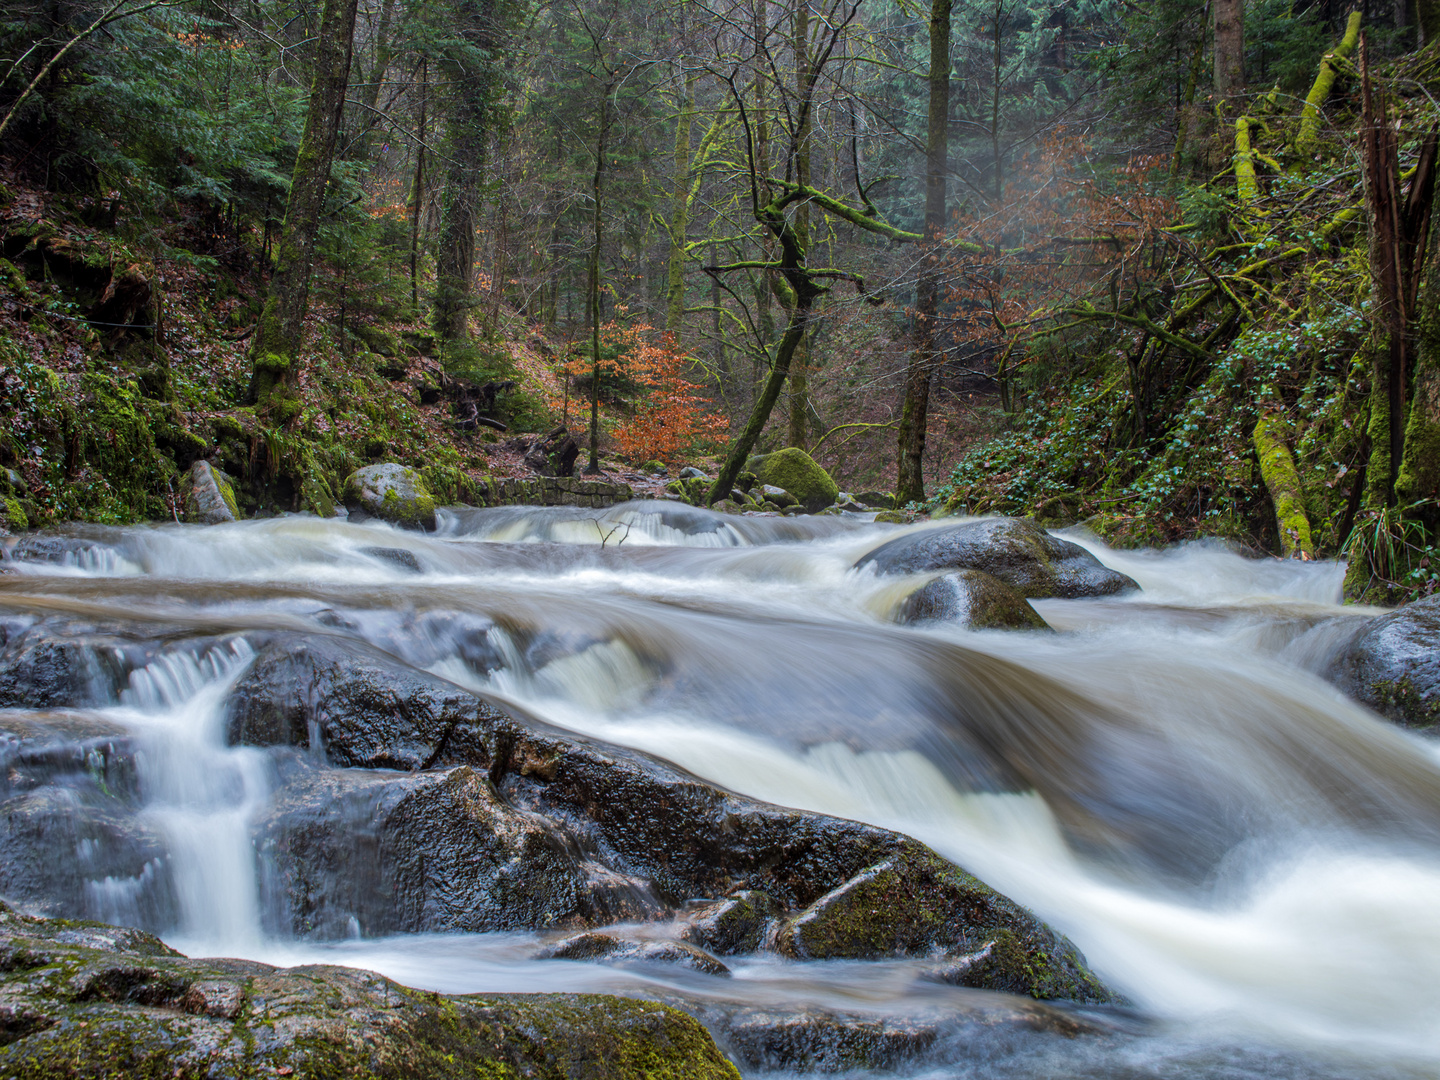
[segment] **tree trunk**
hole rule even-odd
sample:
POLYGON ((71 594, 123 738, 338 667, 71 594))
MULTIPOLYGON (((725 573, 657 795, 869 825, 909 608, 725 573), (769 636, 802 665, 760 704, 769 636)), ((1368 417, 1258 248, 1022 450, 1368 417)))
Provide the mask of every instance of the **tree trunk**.
POLYGON ((364 80, 359 99, 363 107, 358 118, 359 131, 349 152, 349 159, 362 161, 369 157, 371 137, 380 119, 377 109, 379 103, 381 87, 393 56, 393 37, 391 30, 395 0, 384 0, 375 34, 374 61, 364 80))
POLYGON ((939 360, 935 332, 938 309, 940 261, 939 245, 946 227, 950 46, 952 0, 933 0, 930 22, 930 56, 925 199, 925 245, 917 291, 917 343, 908 368, 899 434, 899 459, 897 467, 896 505, 924 500, 923 456, 925 448, 930 380, 939 360))
POLYGON ((299 350, 302 340, 316 240, 348 86, 358 0, 325 0, 316 46, 315 69, 305 124, 293 172, 286 214, 275 251, 274 272, 252 345, 252 394, 257 404, 282 414, 297 408, 291 392, 296 379, 299 350))
POLYGON ((603 194, 604 166, 610 122, 609 104, 613 83, 607 81, 600 104, 595 170, 592 183, 593 203, 593 243, 590 258, 588 289, 588 308, 591 332, 592 359, 591 404, 589 439, 589 459, 585 472, 593 474, 600 472, 598 455, 599 433, 598 405, 601 355, 600 332, 600 265, 603 236, 603 194))
POLYGON ((420 226, 424 202, 424 195, 428 92, 428 59, 422 59, 420 71, 420 92, 418 123, 418 142, 415 149, 416 159, 410 195, 409 215, 410 221, 409 266, 412 307, 417 318, 419 313, 419 276, 420 226))
POLYGON ((1415 0, 1415 19, 1419 34, 1419 44, 1426 44, 1440 36, 1440 0, 1415 0))
POLYGON ((1216 94, 1223 99, 1242 92, 1245 84, 1244 61, 1244 0, 1211 0, 1212 6, 1214 38, 1213 51, 1213 81, 1216 94))
MULTIPOLYGON (((475 240, 496 80, 492 58, 477 59, 472 53, 451 57, 444 63, 455 94, 454 110, 449 123, 448 156, 440 238, 437 252, 433 322, 446 356, 469 341, 469 313, 474 304, 475 240)), ((494 0, 465 3, 460 13, 467 22, 462 34, 473 49, 488 49, 494 42, 494 0)))
MULTIPOLYGON (((811 148, 813 128, 812 97, 813 81, 809 59, 809 0, 796 0, 793 41, 796 90, 800 111, 795 138, 795 177, 798 184, 808 187, 811 181, 811 148)), ((808 382, 809 338, 803 332, 795 347, 789 364, 790 408, 788 431, 788 445, 802 449, 808 448, 807 426, 811 406, 808 382)), ((802 249, 808 251, 810 242, 809 205, 802 201, 796 208, 793 225, 796 238, 802 249)))

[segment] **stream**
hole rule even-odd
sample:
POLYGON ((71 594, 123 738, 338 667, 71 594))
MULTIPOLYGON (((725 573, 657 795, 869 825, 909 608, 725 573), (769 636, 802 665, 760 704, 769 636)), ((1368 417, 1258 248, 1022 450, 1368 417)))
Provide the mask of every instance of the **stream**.
MULTIPOLYGON (((96 652, 96 700, 65 720, 133 738, 140 827, 159 839, 139 872, 122 872, 101 838, 50 853, 83 878, 83 916, 153 929, 186 954, 368 967, 410 985, 445 992, 602 991, 771 1010, 827 1010, 940 1029, 935 1045, 895 1070, 912 1077, 1350 1078, 1440 1076, 1440 762, 1436 745, 1379 719, 1320 677, 1364 610, 1339 605, 1343 565, 1247 559, 1216 543, 1134 553, 1066 534, 1142 587, 1115 598, 1032 602, 1056 633, 897 625, 894 613, 922 576, 880 576, 854 563, 900 530, 859 517, 733 518, 672 504, 633 503, 602 511, 532 508, 443 511, 436 534, 296 516, 218 526, 85 527, 58 534, 46 557, 10 562, 0 580, 0 614, 14 630, 46 622, 124 627, 110 653, 96 652), (286 750, 227 746, 224 703, 255 657, 257 635, 280 629, 352 637, 559 728, 657 756, 733 793, 905 832, 967 869, 1068 935, 1130 1007, 1089 1010, 1098 1030, 1075 1038, 985 1023, 980 993, 918 980, 911 961, 786 961, 765 953, 727 959, 734 975, 532 958, 544 933, 371 935, 357 916, 329 940, 293 937, 280 924, 252 828, 282 781, 286 750)), ((0 728, 46 725, 47 710, 0 710, 0 728)), ((758 1066, 746 1075, 798 1075, 758 1066)))

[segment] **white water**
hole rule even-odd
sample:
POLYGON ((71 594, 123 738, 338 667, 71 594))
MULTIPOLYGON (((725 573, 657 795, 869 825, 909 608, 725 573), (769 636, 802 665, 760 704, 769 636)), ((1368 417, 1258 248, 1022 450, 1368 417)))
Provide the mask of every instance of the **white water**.
MULTIPOLYGON (((319 608, 342 608, 365 635, 460 683, 499 693, 558 725, 654 753, 721 785, 769 801, 873 822, 912 834, 1031 908, 1075 940, 1098 971, 1150 1014, 1170 1020, 1166 1061, 1203 1046, 1276 1047, 1398 1075, 1440 1074, 1440 841, 1440 772, 1431 746, 1374 718, 1306 670, 1337 615, 1340 566, 1248 560, 1214 545, 1152 553, 1117 553, 1086 537, 1073 538, 1144 586, 1126 599, 1036 603, 1060 635, 895 629, 887 620, 913 582, 848 569, 891 531, 852 522, 787 522, 772 542, 755 522, 665 520, 633 509, 605 515, 509 511, 447 518, 437 537, 302 518, 202 529, 127 530, 94 565, 32 566, 0 598, 65 609, 100 603, 131 613, 174 618, 177 606, 230 626, 307 624, 319 608), (931 751, 939 707, 917 686, 949 643, 1008 665, 979 671, 976 693, 998 695, 1023 727, 1025 680, 1006 682, 1014 670, 1104 705, 1104 715, 1063 716, 1053 732, 1011 732, 1021 757, 1043 749, 1065 759, 1030 795, 957 789, 953 768, 931 751), (439 608, 579 629, 603 641, 530 670, 504 633, 496 633, 507 664, 488 676, 396 636, 414 613, 439 608), (1080 852, 1067 840, 1067 784, 1107 805, 1100 849, 1080 852), (1219 861, 1186 880, 1122 857, 1136 835, 1138 846, 1189 848, 1202 865, 1213 846, 1219 861), (376 547, 411 551, 421 575, 373 552, 376 547), (1229 830, 1206 835, 1212 812, 1229 830)), ((137 673, 113 716, 143 734, 142 780, 151 816, 167 836, 181 922, 172 937, 192 950, 287 960, 339 959, 442 990, 646 989, 655 979, 582 964, 525 961, 528 935, 362 941, 323 948, 263 940, 249 823, 268 795, 266 758, 259 751, 225 749, 219 725, 225 691, 251 657, 242 638, 202 654, 168 653, 137 673)), ((890 980, 832 965, 803 969, 761 960, 739 964, 734 985, 754 998, 902 1010, 917 994, 902 964, 890 980)), ((143 882, 98 882, 96 906, 114 916, 143 882)), ((692 993, 704 976, 673 982, 692 993)))

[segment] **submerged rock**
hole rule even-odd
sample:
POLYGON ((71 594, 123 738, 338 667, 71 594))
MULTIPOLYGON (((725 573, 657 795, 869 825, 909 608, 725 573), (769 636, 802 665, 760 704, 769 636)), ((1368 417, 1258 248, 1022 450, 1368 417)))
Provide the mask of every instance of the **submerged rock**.
POLYGON ((1440 723, 1440 597, 1432 597, 1409 604, 1364 625, 1330 671, 1331 679, 1345 692, 1395 722, 1415 729, 1430 729, 1440 723))
POLYGON ((978 570, 959 570, 934 579, 906 597, 897 615, 897 622, 909 625, 937 622, 958 623, 972 629, 1050 629, 1045 622, 1023 596, 992 575, 978 570))
POLYGON ((881 574, 900 574, 967 569, 985 571, 1028 598, 1073 598, 1111 595, 1139 587, 1130 577, 1108 568, 1081 546, 1053 536, 1031 522, 1018 519, 994 518, 910 533, 878 546, 855 563, 857 569, 872 565, 881 574))
POLYGON ((194 462, 182 482, 180 491, 187 523, 210 525, 236 521, 240 516, 233 489, 231 478, 205 461, 194 462))
POLYGON ((632 1080, 661 1076, 737 1080, 739 1075, 698 1021, 666 1004, 596 995, 523 995, 447 996, 403 987, 371 972, 319 965, 287 970, 245 960, 189 960, 151 936, 113 927, 28 918, 0 904, 0 1075, 29 1077, 174 1076, 234 1077, 273 1076, 317 1077, 364 1076, 394 1080, 449 1080, 463 1064, 464 1075, 562 1077, 578 1080, 632 1080))
POLYGON ((633 940, 594 931, 576 935, 548 945, 535 955, 537 959, 554 959, 592 961, 620 964, 657 964, 683 968, 714 976, 730 976, 730 970, 719 960, 702 949, 686 942, 667 940, 633 940))
POLYGON ((437 527, 436 502, 418 471, 395 463, 387 463, 361 468, 345 479, 342 501, 350 512, 359 511, 403 527, 433 530, 437 527))
POLYGON ((759 484, 778 487, 789 493, 808 513, 815 513, 833 504, 839 495, 838 486, 825 470, 802 450, 792 447, 772 453, 751 457, 746 464, 746 469, 754 473, 759 484))

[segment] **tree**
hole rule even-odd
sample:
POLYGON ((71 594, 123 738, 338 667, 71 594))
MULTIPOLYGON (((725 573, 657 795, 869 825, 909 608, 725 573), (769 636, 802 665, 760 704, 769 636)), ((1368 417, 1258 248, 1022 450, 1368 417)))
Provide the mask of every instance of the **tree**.
POLYGON ((1214 39, 1213 50, 1213 82, 1216 94, 1223 100, 1243 92, 1245 84, 1244 56, 1245 52, 1244 23, 1245 19, 1244 0, 1211 0, 1214 39))
POLYGON ((257 404, 284 418, 299 410, 293 391, 302 343, 317 236, 348 87, 358 0, 325 0, 315 47, 314 72, 306 120, 292 176, 287 210, 273 260, 274 271, 251 351, 252 367, 252 394, 257 404))
POLYGON ((469 313, 473 305, 476 235, 487 152, 498 100, 496 0, 461 0, 457 10, 459 27, 456 39, 445 52, 442 64, 450 83, 451 112, 447 128, 447 167, 440 236, 437 249, 433 323, 449 357, 469 340, 469 313))
POLYGON ((930 57, 924 212, 926 250, 917 291, 917 344, 907 371, 899 439, 896 490, 897 505, 924 499, 923 456, 925 447, 930 381, 939 358, 936 346, 936 326, 940 285, 939 248, 947 226, 946 203, 946 181, 949 170, 948 149, 950 49, 952 0, 932 0, 929 28, 930 57))

